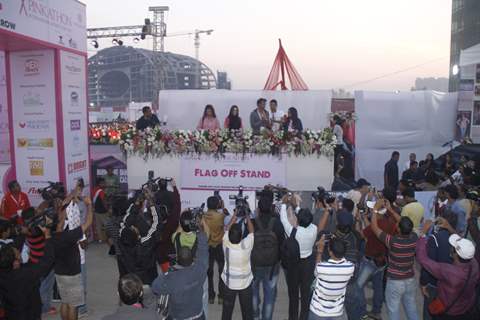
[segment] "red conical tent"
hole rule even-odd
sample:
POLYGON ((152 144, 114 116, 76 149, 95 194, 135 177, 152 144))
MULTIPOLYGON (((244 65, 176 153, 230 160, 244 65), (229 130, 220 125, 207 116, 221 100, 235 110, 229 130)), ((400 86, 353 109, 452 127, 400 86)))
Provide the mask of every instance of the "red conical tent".
POLYGON ((270 73, 264 88, 264 90, 275 90, 280 84, 281 90, 288 90, 285 79, 285 72, 286 72, 291 86, 291 90, 308 90, 307 86, 289 59, 283 47, 280 38, 279 41, 279 49, 270 73), (278 79, 281 74, 281 80, 278 79))

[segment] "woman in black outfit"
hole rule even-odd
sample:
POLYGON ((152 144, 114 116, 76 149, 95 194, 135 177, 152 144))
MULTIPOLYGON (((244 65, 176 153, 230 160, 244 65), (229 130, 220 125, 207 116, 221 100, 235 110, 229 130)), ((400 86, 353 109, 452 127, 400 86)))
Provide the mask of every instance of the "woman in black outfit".
POLYGON ((302 122, 299 118, 297 109, 293 107, 292 107, 288 109, 288 116, 285 123, 284 124, 284 131, 288 131, 292 130, 296 131, 300 134, 303 130, 303 127, 302 122))
POLYGON ((229 114, 226 118, 224 123, 224 127, 225 129, 234 130, 238 130, 242 129, 242 120, 239 115, 239 110, 238 106, 234 105, 233 105, 230 110, 229 114))

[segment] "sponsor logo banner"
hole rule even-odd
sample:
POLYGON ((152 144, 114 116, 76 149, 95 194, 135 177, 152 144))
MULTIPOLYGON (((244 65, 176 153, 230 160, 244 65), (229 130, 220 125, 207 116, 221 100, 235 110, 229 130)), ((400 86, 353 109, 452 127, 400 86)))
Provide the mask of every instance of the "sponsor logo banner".
POLYGON ((50 128, 50 120, 28 120, 26 121, 22 121, 18 122, 18 126, 22 129, 39 130, 49 130, 50 128))
POLYGON ((87 169, 87 160, 80 160, 82 161, 78 161, 71 163, 70 162, 67 166, 68 173, 70 174, 82 171, 87 169))
POLYGON ((77 131, 81 129, 81 120, 70 120, 70 130, 73 131, 77 131))
POLYGON ((29 164, 30 174, 32 176, 43 176, 44 174, 44 161, 42 160, 29 160, 29 164))

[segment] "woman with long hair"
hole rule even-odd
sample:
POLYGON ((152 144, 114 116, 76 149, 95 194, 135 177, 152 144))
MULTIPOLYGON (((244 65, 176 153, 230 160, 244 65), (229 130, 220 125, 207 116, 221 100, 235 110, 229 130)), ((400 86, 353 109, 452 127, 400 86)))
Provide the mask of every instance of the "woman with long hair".
POLYGON ((220 129, 220 124, 216 116, 214 107, 209 104, 205 106, 205 107, 203 115, 198 124, 197 127, 198 130, 216 130, 220 129))
POLYGON ((298 112, 296 108, 292 107, 291 106, 288 110, 288 116, 284 124, 284 130, 287 131, 296 131, 299 133, 303 131, 303 127, 302 122, 298 116, 298 112))
POLYGON ((225 129, 234 130, 239 130, 243 128, 241 116, 240 118, 239 114, 239 110, 238 106, 234 105, 230 108, 230 110, 229 114, 226 118, 224 122, 224 127, 225 129))

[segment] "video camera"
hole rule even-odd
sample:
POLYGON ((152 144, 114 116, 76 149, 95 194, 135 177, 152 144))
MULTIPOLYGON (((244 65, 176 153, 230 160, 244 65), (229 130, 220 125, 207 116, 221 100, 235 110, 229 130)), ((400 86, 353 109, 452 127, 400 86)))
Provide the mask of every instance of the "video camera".
POLYGON ((50 202, 54 200, 55 199, 62 199, 62 201, 65 197, 65 188, 62 182, 50 182, 49 180, 47 187, 39 189, 37 189, 38 193, 41 195, 42 199, 48 202, 50 202))
POLYGON ((204 213, 205 203, 201 203, 203 204, 199 207, 191 208, 187 209, 191 212, 191 220, 183 222, 188 225, 191 231, 195 232, 199 230, 199 226, 204 213))
POLYGON ((25 221, 26 225, 31 231, 37 228, 38 227, 48 228, 52 228, 54 226, 58 223, 58 217, 57 213, 53 207, 48 207, 39 215, 37 215, 32 218, 25 221))
POLYGON ((157 192, 160 189, 166 189, 168 182, 170 182, 174 179, 170 178, 165 178, 159 177, 155 178, 154 176, 154 172, 155 171, 152 170, 148 171, 148 179, 146 183, 142 184, 141 189, 143 191, 149 190, 153 193, 157 192))
POLYGON ((247 201, 248 200, 248 196, 244 196, 243 193, 243 186, 240 186, 239 189, 238 194, 229 195, 229 199, 234 200, 235 200, 235 205, 236 213, 237 217, 244 217, 250 214, 251 212, 249 205, 247 201))
POLYGON ((328 192, 322 187, 317 187, 317 191, 312 193, 312 200, 316 201, 314 202, 320 201, 327 204, 331 204, 335 202, 336 196, 328 192))
POLYGON ((257 190, 255 194, 257 199, 264 197, 271 197, 273 193, 273 195, 274 199, 271 199, 277 201, 281 201, 284 196, 290 193, 291 193, 288 189, 279 185, 275 186, 271 185, 266 185, 263 190, 258 191, 257 190))

